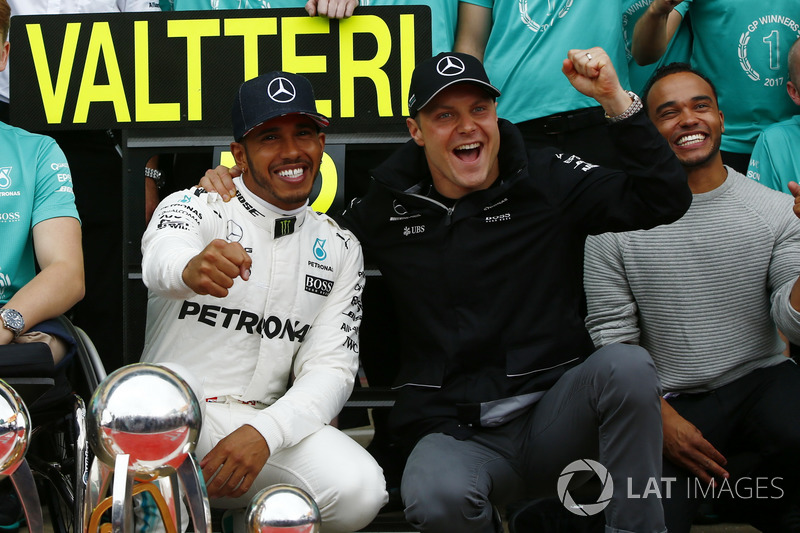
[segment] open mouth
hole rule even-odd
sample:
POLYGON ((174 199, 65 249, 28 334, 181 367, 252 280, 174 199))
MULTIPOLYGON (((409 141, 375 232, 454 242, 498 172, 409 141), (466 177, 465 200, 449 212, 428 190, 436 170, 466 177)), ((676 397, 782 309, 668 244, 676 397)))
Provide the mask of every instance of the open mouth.
POLYGON ((690 147, 702 143, 707 138, 707 134, 701 133, 692 133, 694 134, 685 135, 680 137, 676 140, 675 145, 682 147, 690 147))
POLYGON ((291 182, 298 182, 303 180, 305 173, 305 167, 297 167, 299 168, 284 169, 276 172, 284 181, 291 182))
POLYGON ((466 162, 471 162, 475 161, 479 158, 482 146, 480 142, 473 142, 475 143, 464 144, 457 147, 453 150, 454 155, 460 160, 466 162))

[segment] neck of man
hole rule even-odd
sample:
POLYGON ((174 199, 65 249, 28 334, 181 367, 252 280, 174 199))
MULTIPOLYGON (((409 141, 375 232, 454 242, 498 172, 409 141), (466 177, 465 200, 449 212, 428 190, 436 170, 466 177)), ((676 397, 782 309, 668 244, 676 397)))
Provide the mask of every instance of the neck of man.
POLYGON ((241 182, 242 186, 257 203, 262 206, 279 215, 296 215, 308 205, 308 199, 304 204, 292 209, 282 208, 275 205, 255 192, 254 189, 257 190, 257 186, 250 177, 243 173, 241 182))
POLYGON ((711 191, 722 185, 725 181, 727 177, 727 170, 723 164, 721 155, 718 150, 713 157, 704 163, 696 166, 684 167, 688 178, 688 184, 693 194, 699 194, 711 191))

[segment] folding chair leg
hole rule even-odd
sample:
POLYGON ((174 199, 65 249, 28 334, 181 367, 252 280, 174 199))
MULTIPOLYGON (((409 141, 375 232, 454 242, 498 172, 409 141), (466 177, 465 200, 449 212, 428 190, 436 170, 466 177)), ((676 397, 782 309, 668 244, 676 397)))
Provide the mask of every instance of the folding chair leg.
POLYGON ((44 528, 42 510, 37 490, 32 472, 27 461, 23 459, 14 472, 10 476, 12 482, 15 488, 24 511, 26 517, 28 528, 30 533, 44 533, 44 528))

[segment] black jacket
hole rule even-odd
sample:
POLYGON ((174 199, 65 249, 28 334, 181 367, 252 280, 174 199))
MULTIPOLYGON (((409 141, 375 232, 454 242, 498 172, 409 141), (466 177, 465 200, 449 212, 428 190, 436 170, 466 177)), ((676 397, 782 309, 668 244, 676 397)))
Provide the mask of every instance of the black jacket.
POLYGON ((517 128, 501 119, 500 176, 490 188, 465 195, 451 209, 426 195, 432 186, 424 151, 411 140, 373 172, 374 181, 363 199, 355 201, 345 214, 345 223, 362 242, 368 263, 377 264, 392 293, 399 318, 404 361, 395 385, 403 388, 392 415, 394 428, 411 441, 434 430, 465 437, 482 403, 547 389, 570 367, 586 358, 595 349, 584 325, 582 310, 582 279, 584 240, 588 234, 648 228, 678 220, 688 208, 692 199, 684 170, 649 120, 642 113, 610 128, 627 173, 598 167, 552 149, 527 151, 517 128))

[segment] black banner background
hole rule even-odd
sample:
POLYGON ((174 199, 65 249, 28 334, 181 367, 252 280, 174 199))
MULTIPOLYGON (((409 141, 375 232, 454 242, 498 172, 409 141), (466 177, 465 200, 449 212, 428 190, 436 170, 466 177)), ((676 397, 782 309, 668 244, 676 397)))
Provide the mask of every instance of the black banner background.
POLYGON ((320 17, 309 17, 303 9, 292 9, 18 16, 12 18, 11 89, 12 123, 28 130, 157 128, 230 131, 230 109, 235 91, 245 77, 245 37, 229 32, 238 19, 254 19, 250 30, 273 34, 257 36, 258 73, 285 69, 305 75, 312 82, 320 111, 332 117, 330 133, 404 133, 408 81, 414 65, 431 54, 430 9, 426 6, 360 8, 357 15, 342 21, 320 17), (355 71, 377 56, 381 57, 364 73, 355 71), (200 74, 199 83, 191 83, 189 76, 200 74), (41 79, 46 65, 51 81, 41 79), (352 96, 342 89, 352 83, 352 96), (352 48, 346 45, 352 35, 352 48))

